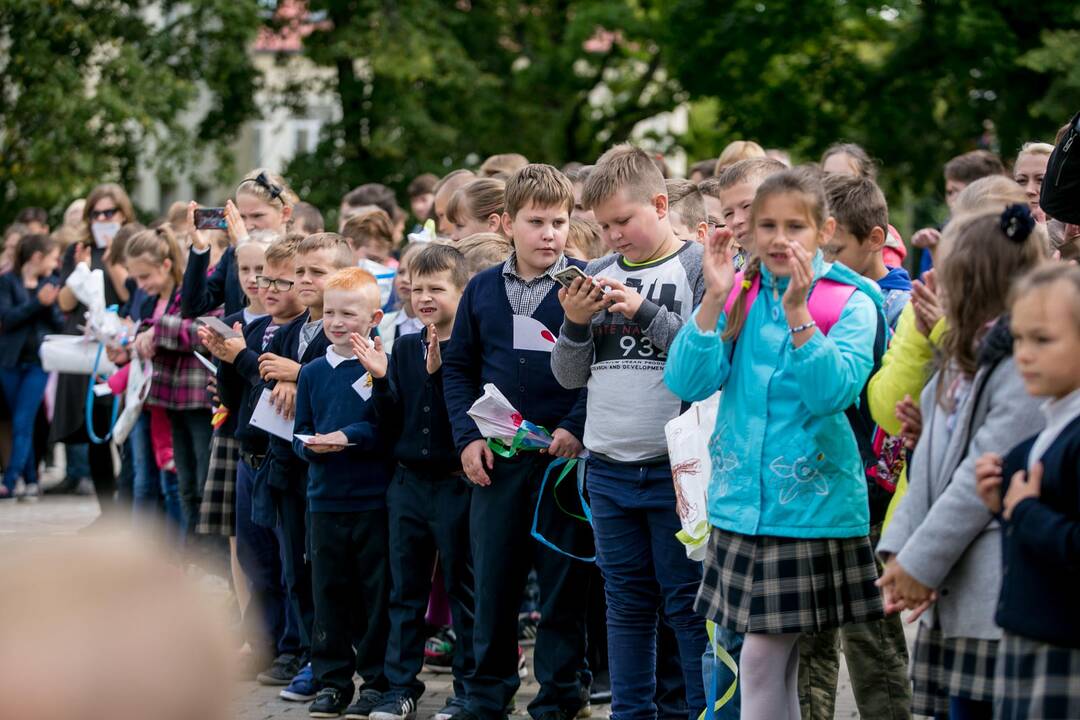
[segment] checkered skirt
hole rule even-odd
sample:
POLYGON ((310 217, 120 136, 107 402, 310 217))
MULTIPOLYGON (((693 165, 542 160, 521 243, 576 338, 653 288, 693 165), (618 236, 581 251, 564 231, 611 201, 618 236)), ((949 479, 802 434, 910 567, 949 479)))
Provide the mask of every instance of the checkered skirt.
POLYGON ((1005 632, 998 650, 995 684, 995 695, 1000 704, 998 717, 1002 720, 1045 720, 1069 718, 1080 718, 1080 649, 1056 646, 1005 632))
POLYGON ((211 454, 206 482, 200 507, 196 532, 200 534, 225 536, 230 537, 235 536, 235 493, 237 470, 240 452, 240 444, 236 439, 215 433, 211 440, 211 454))
POLYGON ((913 684, 912 709, 915 714, 931 716, 948 714, 949 697, 953 695, 978 701, 993 701, 995 668, 999 641, 970 638, 946 638, 940 630, 920 624, 911 660, 911 675, 913 684))
POLYGON ((883 617, 881 594, 874 584, 878 577, 877 566, 868 537, 840 539, 799 539, 744 535, 713 528, 709 541, 702 582, 696 598, 696 610, 700 614, 735 632, 778 633, 815 632, 847 624, 873 621, 883 617))

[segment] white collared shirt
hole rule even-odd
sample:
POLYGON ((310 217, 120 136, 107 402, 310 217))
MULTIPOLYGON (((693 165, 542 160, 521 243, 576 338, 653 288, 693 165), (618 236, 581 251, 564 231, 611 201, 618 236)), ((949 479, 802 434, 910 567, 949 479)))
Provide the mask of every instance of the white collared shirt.
POLYGON ((327 346, 326 356, 327 360, 334 370, 344 362, 351 360, 356 360, 356 356, 352 355, 346 357, 341 355, 336 352, 333 345, 327 346))
POLYGON ((1029 469, 1037 462, 1058 437, 1068 424, 1080 414, 1080 388, 1058 400, 1048 400, 1041 406, 1041 410, 1046 418, 1046 426, 1038 435, 1032 447, 1028 460, 1029 469))

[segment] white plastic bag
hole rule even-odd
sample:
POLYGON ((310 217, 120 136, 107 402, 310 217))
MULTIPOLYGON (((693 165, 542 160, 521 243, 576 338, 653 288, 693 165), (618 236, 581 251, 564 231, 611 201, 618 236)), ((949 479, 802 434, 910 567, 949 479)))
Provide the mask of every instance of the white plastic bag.
POLYGON ((136 357, 131 360, 127 384, 124 397, 124 407, 113 429, 112 438, 117 444, 123 444, 133 429, 140 415, 145 401, 149 394, 152 376, 152 363, 136 357))
POLYGON ((719 399, 719 392, 706 400, 695 403, 684 413, 666 424, 665 429, 679 516, 682 528, 677 538, 686 546, 687 555, 691 560, 703 561, 710 530, 707 512, 707 493, 711 472, 711 462, 709 452, 709 442, 715 426, 719 399))
MULTIPOLYGON (((95 340, 84 336, 64 335, 46 335, 39 349, 42 366, 45 371, 79 375, 91 375, 94 371, 95 362, 98 358, 99 343, 95 340)), ((116 371, 116 367, 102 351, 97 369, 99 376, 109 376, 116 371)))
POLYGON ((77 264, 75 268, 66 280, 65 285, 87 309, 91 318, 98 318, 105 310, 106 306, 104 286, 104 275, 102 270, 91 270, 85 261, 77 264))

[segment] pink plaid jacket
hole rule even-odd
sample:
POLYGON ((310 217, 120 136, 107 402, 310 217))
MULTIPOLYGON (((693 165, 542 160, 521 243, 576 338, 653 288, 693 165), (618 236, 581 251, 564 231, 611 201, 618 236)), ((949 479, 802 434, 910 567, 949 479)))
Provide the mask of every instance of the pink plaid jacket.
MULTIPOLYGON (((180 292, 178 288, 161 317, 153 322, 155 352, 152 360, 153 370, 151 388, 146 403, 172 410, 210 409, 211 405, 207 389, 209 373, 192 354, 199 345, 196 329, 197 320, 181 318, 180 313, 180 292)), ((222 312, 220 308, 209 314, 221 316, 222 312)), ((210 356, 204 349, 203 356, 210 356)))

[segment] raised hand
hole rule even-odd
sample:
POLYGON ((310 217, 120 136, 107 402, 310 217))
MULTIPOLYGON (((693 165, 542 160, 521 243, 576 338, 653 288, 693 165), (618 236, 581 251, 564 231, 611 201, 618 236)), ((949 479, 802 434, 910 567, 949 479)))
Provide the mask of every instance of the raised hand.
POLYGON ((927 338, 937 323, 944 315, 944 307, 937 292, 935 270, 930 270, 924 276, 922 280, 914 280, 911 299, 914 312, 916 329, 927 338))
POLYGON ((812 261, 813 255, 798 242, 790 242, 789 249, 792 254, 790 279, 782 298, 782 302, 785 312, 790 313, 805 308, 814 277, 812 261))
POLYGON ((226 201, 225 210, 226 229, 230 239, 230 243, 235 247, 240 240, 249 236, 241 214, 231 199, 226 201))
POLYGON ((187 219, 188 224, 191 229, 190 237, 192 245, 192 249, 201 253, 202 252, 209 249, 210 243, 203 232, 199 230, 195 222, 195 210, 198 209, 198 202, 192 201, 188 204, 187 219))
POLYGON ((388 365, 388 359, 383 347, 381 338, 377 337, 373 341, 357 333, 353 333, 350 338, 355 356, 370 374, 373 379, 380 379, 386 377, 388 365))
POLYGON ((263 353, 259 358, 259 368, 260 376, 265 380, 271 380, 295 382, 298 378, 301 367, 299 363, 272 353, 263 353))
POLYGON ((428 325, 428 336, 426 358, 426 369, 429 375, 435 374, 440 369, 442 361, 439 340, 435 324, 428 325))
POLYGON ((713 230, 704 243, 703 274, 706 285, 706 294, 712 296, 722 304, 726 301, 734 285, 735 274, 734 261, 735 248, 733 231, 725 227, 718 227, 713 230))
POLYGON ((901 422, 901 435, 908 450, 914 450, 921 435, 922 425, 922 418, 921 409, 915 404, 910 395, 906 395, 904 399, 896 404, 895 415, 901 422))

